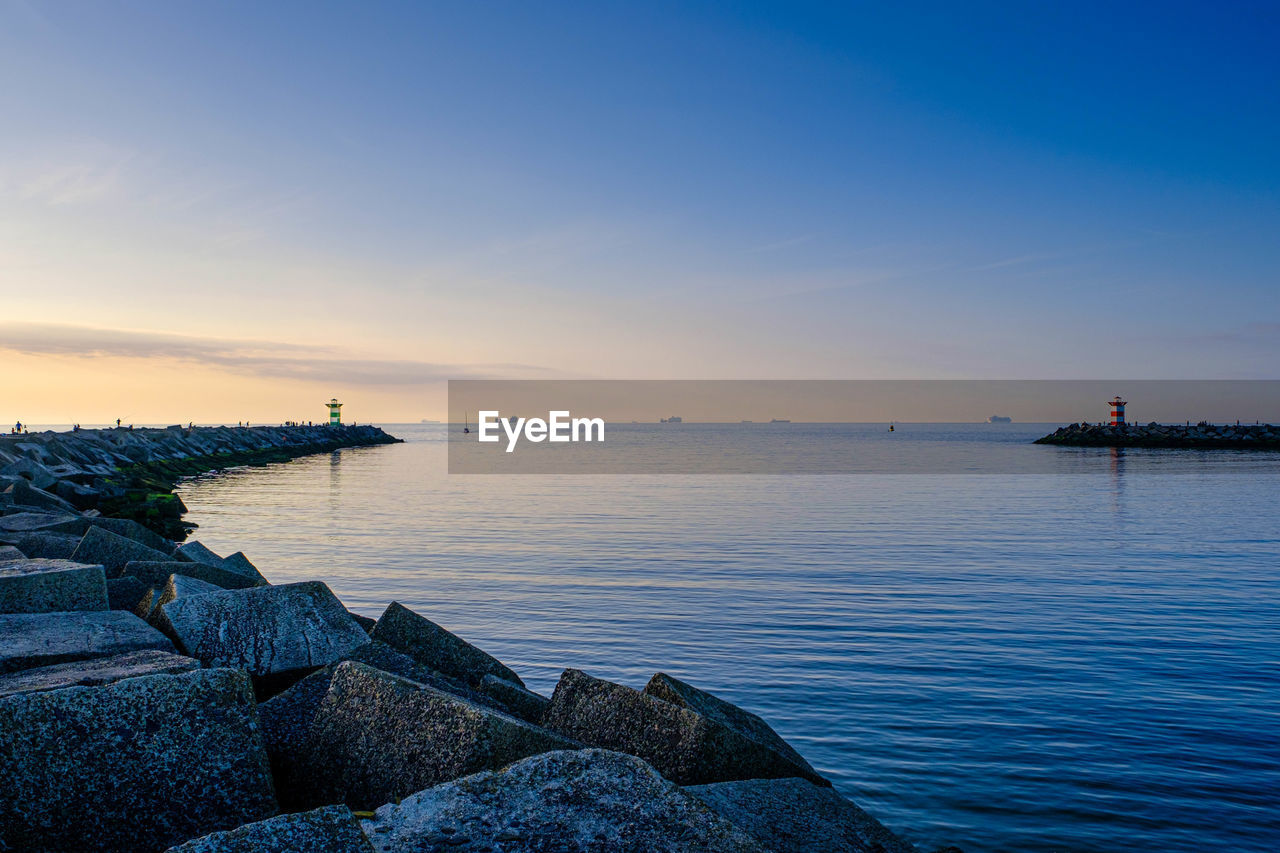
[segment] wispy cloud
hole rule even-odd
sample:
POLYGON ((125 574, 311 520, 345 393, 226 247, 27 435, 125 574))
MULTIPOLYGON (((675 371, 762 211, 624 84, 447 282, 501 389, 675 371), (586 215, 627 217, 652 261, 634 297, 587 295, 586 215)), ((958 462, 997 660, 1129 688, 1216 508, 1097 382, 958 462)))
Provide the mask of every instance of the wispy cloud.
POLYGON ((237 374, 306 381, 383 386, 423 385, 449 379, 526 379, 559 377, 560 372, 536 366, 510 363, 456 364, 365 358, 334 348, 256 340, 242 340, 66 325, 0 322, 0 351, 59 357, 153 359, 210 365, 237 374))

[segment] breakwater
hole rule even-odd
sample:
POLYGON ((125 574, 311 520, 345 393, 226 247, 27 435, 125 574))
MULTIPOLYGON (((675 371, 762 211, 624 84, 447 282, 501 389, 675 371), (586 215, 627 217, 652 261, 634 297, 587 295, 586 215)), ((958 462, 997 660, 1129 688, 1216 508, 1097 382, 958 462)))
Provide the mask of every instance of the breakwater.
POLYGON ((394 443, 399 441, 376 426, 319 426, 195 427, 172 426, 162 429, 95 429, 0 436, 0 506, 27 505, 46 510, 96 511, 102 515, 133 520, 168 538, 182 540, 193 526, 181 520, 185 509, 172 489, 182 477, 238 466, 266 464, 343 448, 394 443))
POLYGON ((1036 440, 1037 444, 1086 447, 1113 447, 1198 449, 1280 450, 1280 427, 1268 424, 1240 425, 1218 425, 1202 422, 1194 425, 1164 424, 1150 423, 1145 425, 1131 424, 1119 425, 1078 423, 1059 428, 1055 432, 1036 440))
MULTIPOLYGON (((36 478, 77 470, 112 485, 104 456, 69 461, 66 443, 12 482, 0 521, 0 777, 0 850, 213 851, 457 851, 483 853, 538 851, 690 851, 912 853, 914 848, 845 798, 761 717, 660 672, 641 688, 619 685, 567 668, 550 697, 528 690, 515 670, 429 619, 393 601, 377 620, 354 615, 319 580, 276 585, 243 553, 220 556, 197 541, 172 540, 136 520, 76 509, 53 486, 36 487, 36 478)), ((114 459, 121 467, 229 458, 254 450, 239 440, 193 457, 177 429, 167 456, 141 448, 114 459)))

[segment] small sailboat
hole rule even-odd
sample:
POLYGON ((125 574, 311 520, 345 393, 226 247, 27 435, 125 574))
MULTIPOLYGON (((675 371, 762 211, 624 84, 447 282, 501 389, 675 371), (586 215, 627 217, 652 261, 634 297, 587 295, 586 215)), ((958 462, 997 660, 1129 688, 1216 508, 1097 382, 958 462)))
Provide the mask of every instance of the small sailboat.
POLYGON ((463 432, 465 434, 470 432, 469 427, 469 413, 464 413, 464 428, 463 432))

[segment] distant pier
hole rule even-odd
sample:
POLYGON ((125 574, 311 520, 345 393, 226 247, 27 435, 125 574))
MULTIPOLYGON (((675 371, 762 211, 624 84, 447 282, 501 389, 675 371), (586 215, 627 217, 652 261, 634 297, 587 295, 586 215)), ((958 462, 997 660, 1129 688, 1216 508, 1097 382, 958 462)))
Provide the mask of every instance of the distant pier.
POLYGON ((1203 422, 1193 425, 1164 424, 1150 423, 1146 425, 1122 424, 1099 424, 1077 423, 1060 428, 1053 433, 1036 440, 1037 444, 1084 447, 1119 447, 1185 449, 1217 449, 1280 450, 1280 426, 1268 424, 1236 425, 1220 425, 1203 422))

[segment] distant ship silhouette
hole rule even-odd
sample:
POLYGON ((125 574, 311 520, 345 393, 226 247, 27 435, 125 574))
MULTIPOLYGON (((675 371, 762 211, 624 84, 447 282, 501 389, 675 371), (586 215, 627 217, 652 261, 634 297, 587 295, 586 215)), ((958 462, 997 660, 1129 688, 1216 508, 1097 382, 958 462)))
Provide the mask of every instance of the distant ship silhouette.
POLYGON ((997 415, 993 415, 987 418, 987 423, 995 424, 996 423, 1012 423, 1012 418, 1010 417, 997 415))

